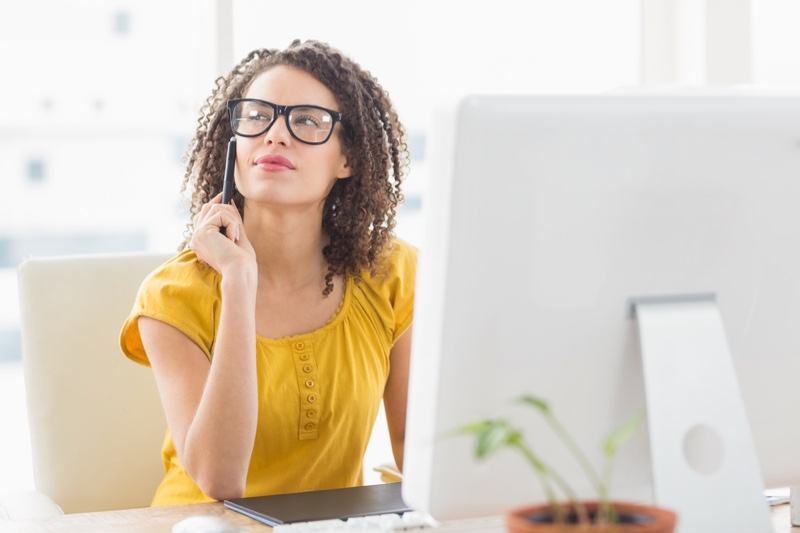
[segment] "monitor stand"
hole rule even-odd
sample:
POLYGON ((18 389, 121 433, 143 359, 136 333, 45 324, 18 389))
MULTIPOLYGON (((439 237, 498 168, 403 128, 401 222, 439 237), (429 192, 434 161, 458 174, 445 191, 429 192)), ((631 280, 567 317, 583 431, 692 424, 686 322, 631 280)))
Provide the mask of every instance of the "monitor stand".
POLYGON ((792 526, 800 526, 800 486, 791 486, 790 489, 790 520, 792 526))
POLYGON ((706 533, 710 531, 746 531, 752 533, 771 533, 772 526, 756 452, 721 317, 713 295, 693 295, 659 298, 634 298, 631 302, 639 326, 652 463, 653 489, 657 505, 674 510, 678 515, 677 532, 682 533, 706 533))

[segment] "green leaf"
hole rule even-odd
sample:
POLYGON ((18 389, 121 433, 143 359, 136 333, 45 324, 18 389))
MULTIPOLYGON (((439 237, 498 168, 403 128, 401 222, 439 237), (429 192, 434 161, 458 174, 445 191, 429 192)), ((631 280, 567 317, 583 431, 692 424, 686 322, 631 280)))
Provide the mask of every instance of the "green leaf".
POLYGON ((506 420, 494 420, 489 423, 477 434, 476 451, 476 455, 481 458, 485 458, 493 454, 502 448, 519 439, 519 432, 510 426, 506 420))
POLYGON ((618 447, 632 436, 644 419, 644 412, 638 412, 626 421, 604 441, 603 446, 604 451, 607 456, 611 456, 615 454, 618 447))
POLYGON ((446 433, 449 435, 472 434, 477 434, 485 431, 487 426, 494 422, 490 420, 479 420, 477 421, 471 422, 458 427, 446 433))
POLYGON ((535 407, 543 413, 549 413, 550 409, 549 404, 545 401, 537 397, 530 395, 526 395, 519 398, 519 402, 535 407))
POLYGON ((517 441, 520 437, 515 429, 510 426, 506 420, 498 419, 486 419, 465 424, 447 433, 445 436, 453 436, 467 434, 475 435, 475 455, 479 458, 483 459, 491 455, 504 446, 517 441))

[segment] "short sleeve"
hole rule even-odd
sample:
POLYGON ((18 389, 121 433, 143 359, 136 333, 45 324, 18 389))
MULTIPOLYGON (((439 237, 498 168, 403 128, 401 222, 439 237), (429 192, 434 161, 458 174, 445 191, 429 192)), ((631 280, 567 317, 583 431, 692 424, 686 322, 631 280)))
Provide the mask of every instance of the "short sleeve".
POLYGON ((392 304, 395 312, 395 331, 393 341, 397 340, 408 328, 411 324, 413 319, 414 301, 416 277, 417 249, 404 241, 396 240, 392 257, 391 268, 395 274, 391 275, 393 290, 392 304))
POLYGON ((417 249, 408 243, 399 239, 395 239, 391 254, 384 263, 380 265, 375 275, 364 274, 360 286, 364 297, 382 325, 388 336, 387 340, 393 344, 408 328, 413 321, 414 294, 416 271, 417 249))
POLYGON ((120 335, 120 347, 127 357, 138 363, 149 366, 149 361, 142 342, 138 326, 138 318, 144 316, 155 319, 175 327, 199 346, 210 360, 213 352, 213 344, 220 311, 220 300, 219 277, 214 270, 198 261, 194 253, 188 250, 179 254, 151 273, 142 283, 130 314, 124 323, 120 335))

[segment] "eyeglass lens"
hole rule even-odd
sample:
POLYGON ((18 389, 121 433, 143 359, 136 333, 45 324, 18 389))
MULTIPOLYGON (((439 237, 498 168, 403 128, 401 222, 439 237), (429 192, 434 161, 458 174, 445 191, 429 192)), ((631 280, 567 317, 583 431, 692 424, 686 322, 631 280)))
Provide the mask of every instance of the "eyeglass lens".
MULTIPOLYGON (((332 115, 323 109, 302 106, 291 109, 287 118, 287 125, 292 134, 300 140, 309 143, 321 143, 326 141, 330 135, 334 123, 332 115)), ((235 133, 247 136, 255 136, 264 133, 271 125, 275 119, 275 107, 266 103, 254 101, 244 101, 236 104, 233 111, 233 119, 232 123, 235 133)))

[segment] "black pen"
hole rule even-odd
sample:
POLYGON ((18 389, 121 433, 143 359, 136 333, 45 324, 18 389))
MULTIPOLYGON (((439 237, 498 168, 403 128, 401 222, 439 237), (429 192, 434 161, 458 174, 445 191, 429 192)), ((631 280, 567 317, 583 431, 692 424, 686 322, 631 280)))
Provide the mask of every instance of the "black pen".
MULTIPOLYGON (((227 155, 224 175, 222 204, 226 205, 230 204, 232 198, 234 177, 234 173, 236 153, 236 138, 232 136, 228 143, 227 150, 227 155)), ((226 235, 226 227, 220 227, 220 232, 224 235, 226 235)))

